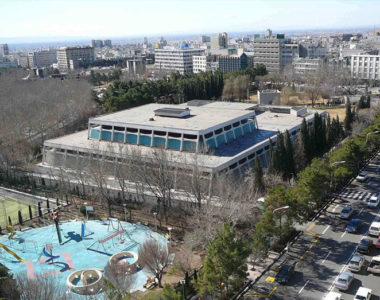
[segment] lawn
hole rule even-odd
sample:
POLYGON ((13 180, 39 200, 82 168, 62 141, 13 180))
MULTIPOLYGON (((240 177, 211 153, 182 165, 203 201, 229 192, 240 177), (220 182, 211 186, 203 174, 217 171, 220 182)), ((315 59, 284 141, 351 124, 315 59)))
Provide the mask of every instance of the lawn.
MULTIPOLYGON (((0 226, 3 228, 7 226, 8 224, 8 216, 10 216, 13 224, 19 223, 18 222, 18 211, 20 210, 22 214, 23 220, 25 220, 29 219, 29 212, 28 203, 26 203, 17 199, 9 197, 0 196, 0 226), (5 205, 5 212, 4 209, 4 203, 5 205)), ((37 212, 37 208, 35 205, 31 205, 33 216, 36 216, 37 212)))

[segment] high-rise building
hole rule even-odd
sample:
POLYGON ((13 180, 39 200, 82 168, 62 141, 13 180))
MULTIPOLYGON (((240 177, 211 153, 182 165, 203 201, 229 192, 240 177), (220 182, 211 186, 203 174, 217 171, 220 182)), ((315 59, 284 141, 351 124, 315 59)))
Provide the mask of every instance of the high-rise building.
POLYGON ((285 43, 281 45, 281 70, 282 70, 288 65, 292 65, 293 61, 299 57, 299 51, 298 44, 285 43))
POLYGON ((80 67, 81 63, 92 63, 94 60, 94 48, 89 46, 83 47, 62 47, 57 50, 57 60, 59 69, 65 71, 72 69, 76 69, 80 67))
POLYGON ((29 68, 38 67, 47 67, 57 62, 57 51, 55 50, 42 50, 44 51, 32 52, 28 53, 28 60, 29 68))
POLYGON ((255 65, 261 64, 264 65, 269 73, 280 73, 281 69, 281 46, 284 42, 284 35, 276 35, 278 36, 273 36, 266 38, 254 38, 254 44, 253 42, 254 50, 254 55, 255 65))
POLYGON ((207 43, 211 41, 210 37, 208 36, 203 35, 201 36, 200 37, 200 43, 207 43))
POLYGON ((182 74, 187 73, 193 73, 193 56, 203 55, 205 49, 200 49, 188 48, 184 47, 179 49, 155 49, 155 67, 157 70, 176 71, 182 74))
POLYGON ((265 37, 267 38, 271 38, 272 36, 272 30, 268 29, 267 29, 265 33, 265 37))
POLYGON ((112 41, 108 39, 107 40, 103 40, 103 46, 106 47, 112 48, 112 41))
POLYGON ((221 33, 217 36, 215 36, 211 37, 211 48, 214 49, 227 49, 228 47, 228 35, 226 32, 222 32, 224 33, 221 33))
POLYGON ((249 67, 253 67, 253 57, 248 55, 244 53, 240 55, 220 56, 218 60, 219 64, 219 70, 224 73, 231 72, 241 69, 245 69, 249 67))
POLYGON ((380 80, 380 55, 372 55, 365 54, 361 55, 355 55, 351 56, 351 76, 355 78, 362 79, 367 79, 380 80))
POLYGON ((0 54, 1 56, 8 55, 9 55, 9 51, 8 44, 0 44, 0 54))
POLYGON ((103 46, 103 41, 101 40, 92 40, 91 42, 91 46, 94 48, 102 48, 103 46))

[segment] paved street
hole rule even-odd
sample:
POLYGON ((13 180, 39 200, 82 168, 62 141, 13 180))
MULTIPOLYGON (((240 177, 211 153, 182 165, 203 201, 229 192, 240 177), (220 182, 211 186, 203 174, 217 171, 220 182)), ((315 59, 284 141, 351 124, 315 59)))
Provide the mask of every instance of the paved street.
MULTIPOLYGON (((280 263, 285 261, 297 263, 294 275, 286 286, 275 283, 269 283, 270 277, 275 276, 276 272, 272 271, 267 272, 254 287, 253 291, 260 287, 266 287, 265 292, 261 292, 262 296, 270 294, 269 299, 322 299, 330 291, 336 291, 333 284, 338 275, 347 269, 347 265, 356 250, 357 245, 361 238, 367 235, 370 224, 379 219, 380 206, 376 209, 367 208, 365 201, 374 193, 380 192, 380 154, 365 168, 371 178, 366 182, 361 184, 355 180, 349 187, 340 194, 337 198, 318 219, 303 226, 303 233, 295 243, 289 247, 289 251, 280 259, 280 263), (338 217, 343 207, 350 204, 355 210, 353 217, 362 219, 364 224, 356 235, 344 231, 348 220, 342 220, 338 217)), ((343 299, 352 299, 360 286, 372 289, 372 300, 380 299, 380 277, 366 271, 365 266, 360 273, 354 273, 354 280, 349 290, 345 292, 340 291, 343 299)), ((373 248, 365 257, 367 266, 372 257, 380 254, 380 249, 373 248)), ((255 299, 255 297, 249 297, 247 292, 246 299, 255 299)), ((375 243, 377 238, 371 237, 375 243)))

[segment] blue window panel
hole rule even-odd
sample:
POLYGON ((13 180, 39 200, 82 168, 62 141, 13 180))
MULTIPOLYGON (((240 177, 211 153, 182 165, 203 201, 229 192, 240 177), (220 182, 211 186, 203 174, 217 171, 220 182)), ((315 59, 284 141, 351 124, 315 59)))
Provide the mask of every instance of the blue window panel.
POLYGON ((203 141, 199 141, 198 147, 198 151, 202 152, 204 149, 204 142, 203 141))
POLYGON ((250 121, 252 122, 249 122, 249 126, 250 126, 252 132, 255 128, 254 123, 255 122, 250 121))
POLYGON ((127 143, 133 144, 137 144, 137 135, 133 134, 127 134, 126 140, 127 138, 127 143))
POLYGON ((243 127, 244 134, 247 133, 249 133, 251 131, 249 125, 250 124, 244 124, 243 127))
POLYGON ((108 131, 102 131, 101 135, 101 139, 104 140, 106 140, 111 141, 111 137, 112 133, 108 131))
POLYGON ((90 138, 95 139, 99 139, 100 134, 98 129, 91 129, 90 132, 90 138))
POLYGON ((235 129, 234 130, 236 137, 241 136, 242 136, 242 132, 240 127, 235 129))
POLYGON ((124 133, 116 132, 114 132, 114 141, 120 142, 124 142, 124 137, 125 137, 124 133))
POLYGON ((154 137, 153 140, 153 146, 158 147, 164 148, 165 146, 165 138, 159 137, 154 137))
POLYGON ((234 138, 234 136, 232 130, 231 130, 226 133, 227 137, 227 142, 229 142, 233 140, 234 138))
POLYGON ((139 145, 150 146, 151 144, 151 138, 150 136, 146 136, 140 135, 139 144, 139 145))
POLYGON ((218 146, 219 145, 221 145, 225 143, 226 142, 225 139, 224 134, 220 134, 222 135, 218 135, 216 139, 217 139, 218 146))
POLYGON ((206 143, 210 149, 212 148, 216 148, 216 146, 214 138, 212 138, 208 140, 207 139, 206 143))
POLYGON ((196 143, 191 141, 183 141, 183 151, 195 152, 196 150, 196 143))
POLYGON ((171 149, 176 150, 180 150, 180 142, 181 144, 180 140, 172 139, 168 139, 168 148, 171 149))

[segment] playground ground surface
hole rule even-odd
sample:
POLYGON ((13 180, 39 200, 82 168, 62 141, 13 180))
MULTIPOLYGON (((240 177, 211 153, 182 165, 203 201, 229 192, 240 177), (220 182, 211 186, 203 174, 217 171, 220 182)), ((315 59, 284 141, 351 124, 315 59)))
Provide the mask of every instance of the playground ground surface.
MULTIPOLYGON (((0 262, 7 266, 13 274, 25 274, 30 278, 53 276, 57 282, 62 288, 66 288, 66 279, 68 275, 77 270, 93 268, 104 269, 111 255, 126 250, 137 253, 140 246, 148 239, 154 239, 161 243, 166 245, 167 241, 165 237, 157 233, 153 232, 150 228, 140 224, 133 224, 125 222, 111 222, 115 226, 110 226, 109 221, 87 221, 85 224, 85 234, 83 238, 81 236, 81 230, 82 222, 78 221, 69 221, 60 223, 60 228, 63 244, 59 244, 55 225, 32 229, 27 229, 22 231, 18 231, 13 240, 8 238, 6 235, 0 237, 0 243, 4 245, 24 260, 24 262, 18 261, 17 258, 0 247, 0 262), (59 257, 54 259, 54 264, 48 264, 44 249, 48 244, 52 244, 52 255, 59 257), (120 230, 120 225, 125 229, 125 233, 114 236, 116 231, 120 230), (106 241, 101 243, 98 241, 106 241)), ((135 281, 131 291, 144 290, 143 286, 146 282, 148 276, 153 276, 144 269, 139 271, 135 275, 135 281)), ((74 294, 72 298, 78 298, 74 294)))

